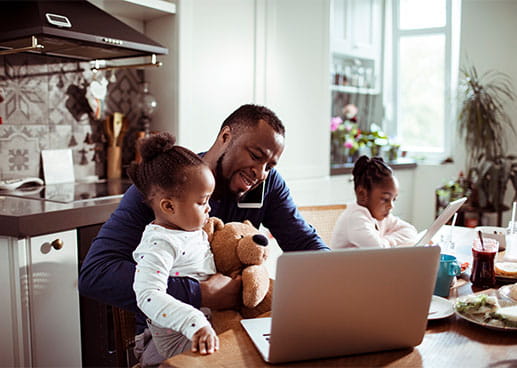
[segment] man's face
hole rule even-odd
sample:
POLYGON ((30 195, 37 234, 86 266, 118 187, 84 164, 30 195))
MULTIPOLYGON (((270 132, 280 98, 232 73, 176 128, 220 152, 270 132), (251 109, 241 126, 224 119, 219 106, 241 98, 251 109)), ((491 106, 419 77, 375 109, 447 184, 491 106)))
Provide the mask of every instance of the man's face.
POLYGON ((277 163, 284 149, 284 137, 278 133, 264 121, 260 121, 255 127, 241 128, 232 131, 231 139, 226 150, 219 160, 216 169, 217 193, 228 192, 232 193, 236 198, 240 198, 246 192, 253 188, 266 179, 269 172, 277 163))

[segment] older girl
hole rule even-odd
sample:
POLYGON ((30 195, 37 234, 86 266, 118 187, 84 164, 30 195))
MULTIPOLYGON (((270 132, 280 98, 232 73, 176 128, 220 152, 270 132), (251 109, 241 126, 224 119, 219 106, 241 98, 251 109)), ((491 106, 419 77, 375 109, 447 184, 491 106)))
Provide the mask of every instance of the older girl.
POLYGON ((361 156, 354 165, 353 173, 356 202, 347 204, 347 207, 337 220, 331 240, 331 248, 345 248, 352 247, 369 248, 383 248, 407 245, 412 245, 416 240, 417 232, 414 226, 391 214, 398 192, 398 181, 393 175, 391 168, 379 157, 370 158, 366 156, 361 156))

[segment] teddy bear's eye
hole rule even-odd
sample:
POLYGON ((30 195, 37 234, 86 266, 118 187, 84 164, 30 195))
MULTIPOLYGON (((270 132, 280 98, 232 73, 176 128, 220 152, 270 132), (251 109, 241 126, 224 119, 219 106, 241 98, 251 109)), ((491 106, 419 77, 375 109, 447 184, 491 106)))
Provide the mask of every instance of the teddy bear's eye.
POLYGON ((244 235, 240 235, 241 240, 243 237, 244 239, 244 235))

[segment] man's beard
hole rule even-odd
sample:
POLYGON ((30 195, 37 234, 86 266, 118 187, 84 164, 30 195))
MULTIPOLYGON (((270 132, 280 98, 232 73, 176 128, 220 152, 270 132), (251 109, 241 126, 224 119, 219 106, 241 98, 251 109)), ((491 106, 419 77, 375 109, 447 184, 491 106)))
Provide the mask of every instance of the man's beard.
POLYGON ((240 197, 240 195, 231 191, 230 188, 230 180, 223 175, 223 171, 222 164, 225 154, 222 154, 217 161, 214 175, 216 184, 212 196, 213 199, 219 200, 228 198, 237 201, 240 197))

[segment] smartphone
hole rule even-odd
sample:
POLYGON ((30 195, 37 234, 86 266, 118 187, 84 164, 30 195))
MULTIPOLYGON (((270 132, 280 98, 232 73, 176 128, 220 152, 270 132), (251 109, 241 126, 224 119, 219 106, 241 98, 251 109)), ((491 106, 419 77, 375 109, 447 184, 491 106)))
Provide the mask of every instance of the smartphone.
POLYGON ((264 193, 265 187, 265 180, 256 187, 252 189, 243 195, 240 199, 237 204, 239 208, 261 208, 263 204, 264 193))

